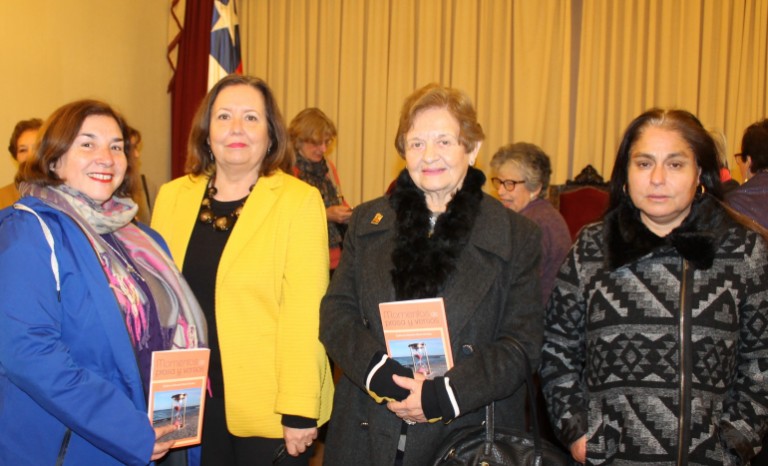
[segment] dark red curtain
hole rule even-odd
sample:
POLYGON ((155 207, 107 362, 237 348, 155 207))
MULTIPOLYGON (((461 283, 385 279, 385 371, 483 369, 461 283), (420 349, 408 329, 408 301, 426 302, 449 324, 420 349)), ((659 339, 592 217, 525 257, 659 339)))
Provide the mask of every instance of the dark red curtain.
POLYGON ((186 157, 187 141, 193 117, 199 104, 207 92, 208 64, 210 49, 210 34, 213 11, 213 0, 187 0, 186 4, 184 24, 179 43, 178 59, 176 73, 170 86, 172 111, 171 112, 171 152, 171 173, 173 178, 183 175, 186 157))

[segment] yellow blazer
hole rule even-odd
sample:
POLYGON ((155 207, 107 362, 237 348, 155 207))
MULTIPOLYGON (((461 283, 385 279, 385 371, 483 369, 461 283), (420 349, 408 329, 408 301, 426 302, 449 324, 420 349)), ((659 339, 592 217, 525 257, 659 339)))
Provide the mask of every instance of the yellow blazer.
MULTIPOLYGON (((325 351, 319 340, 319 306, 328 284, 328 257, 326 216, 323 202, 318 190, 301 181, 278 170, 273 176, 259 178, 249 197, 223 251, 216 278, 215 295, 216 316, 225 384, 226 416, 229 431, 236 436, 282 438, 281 415, 288 414, 317 419, 319 425, 329 420, 332 404, 333 382, 325 351)), ((181 270, 206 186, 207 178, 184 176, 161 186, 155 205, 151 224, 167 242, 177 265, 181 270)), ((190 251, 197 255, 205 251, 190 251)))

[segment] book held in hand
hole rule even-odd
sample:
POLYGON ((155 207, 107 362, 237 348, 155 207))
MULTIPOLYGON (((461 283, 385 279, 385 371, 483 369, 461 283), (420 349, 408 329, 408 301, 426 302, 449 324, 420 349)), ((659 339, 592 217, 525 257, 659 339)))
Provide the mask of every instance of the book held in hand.
POLYGON ((388 355, 405 367, 412 369, 416 373, 422 373, 428 380, 446 373, 453 365, 453 361, 443 298, 423 299, 380 303, 379 306, 388 355))
POLYGON ((178 430, 163 437, 163 441, 176 440, 173 448, 199 444, 201 439, 210 350, 206 348, 180 350, 156 351, 152 353, 151 379, 149 387, 148 408, 149 417, 154 427, 160 427, 173 424, 178 430))

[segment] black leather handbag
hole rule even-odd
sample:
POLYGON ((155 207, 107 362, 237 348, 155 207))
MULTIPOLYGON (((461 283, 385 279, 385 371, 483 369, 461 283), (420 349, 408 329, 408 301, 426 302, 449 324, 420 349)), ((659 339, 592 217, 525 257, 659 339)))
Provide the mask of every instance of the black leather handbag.
POLYGON ((532 423, 532 432, 496 426, 494 422, 494 403, 490 403, 486 408, 486 418, 483 425, 465 427, 450 434, 437 451, 431 465, 436 466, 564 466, 568 464, 568 458, 561 449, 540 437, 534 386, 531 374, 530 362, 524 349, 517 341, 512 340, 516 349, 522 353, 525 364, 528 401, 532 423))

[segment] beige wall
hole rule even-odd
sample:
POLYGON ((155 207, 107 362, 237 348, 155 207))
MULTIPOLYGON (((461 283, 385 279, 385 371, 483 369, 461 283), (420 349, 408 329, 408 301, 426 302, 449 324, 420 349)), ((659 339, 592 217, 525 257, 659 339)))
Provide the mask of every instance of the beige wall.
POLYGON ((170 70, 165 57, 166 34, 168 21, 168 2, 161 0, 0 0, 0 93, 0 186, 12 181, 16 166, 6 149, 15 121, 36 116, 44 118, 63 103, 82 98, 94 98, 107 101, 124 114, 130 124, 139 129, 143 135, 142 170, 155 188, 170 177, 170 98, 166 91, 170 70))

